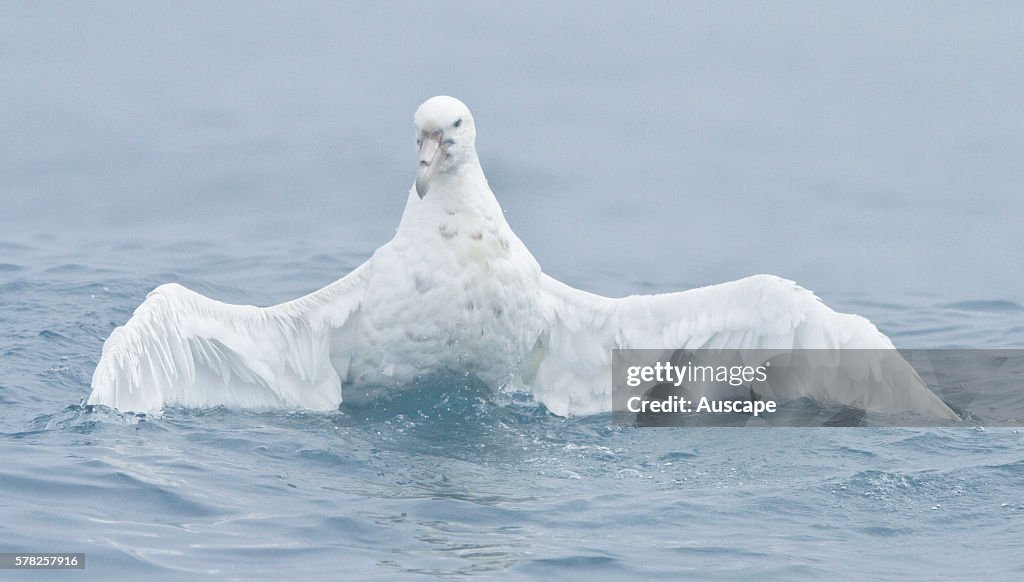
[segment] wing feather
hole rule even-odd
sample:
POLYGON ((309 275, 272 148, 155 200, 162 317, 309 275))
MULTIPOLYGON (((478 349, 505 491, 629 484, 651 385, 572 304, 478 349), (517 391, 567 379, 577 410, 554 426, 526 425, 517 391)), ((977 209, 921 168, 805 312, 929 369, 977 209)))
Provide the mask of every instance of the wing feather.
POLYGON ((195 407, 226 406, 249 408, 301 408, 323 410, 335 408, 341 403, 341 377, 332 364, 332 346, 345 345, 346 322, 360 306, 369 275, 367 262, 345 277, 320 290, 296 300, 268 308, 224 304, 176 284, 161 285, 151 292, 125 325, 114 330, 104 344, 101 357, 93 376, 89 404, 99 404, 134 412, 154 412, 173 404, 195 407))
POLYGON ((612 400, 611 350, 618 348, 675 350, 684 349, 751 350, 784 352, 796 349, 830 350, 815 353, 834 360, 825 363, 834 371, 862 370, 871 377, 869 383, 852 384, 850 378, 795 383, 784 393, 768 395, 783 398, 806 397, 888 413, 911 411, 952 419, 959 417, 931 392, 909 364, 895 351, 892 342, 863 317, 833 312, 809 291, 788 280, 762 274, 733 282, 674 293, 612 299, 577 290, 542 274, 541 292, 547 331, 527 361, 520 379, 553 413, 567 416, 610 411, 612 400), (890 350, 880 361, 868 361, 859 366, 848 365, 863 350, 890 350), (873 387, 865 394, 850 388, 868 384, 873 387))

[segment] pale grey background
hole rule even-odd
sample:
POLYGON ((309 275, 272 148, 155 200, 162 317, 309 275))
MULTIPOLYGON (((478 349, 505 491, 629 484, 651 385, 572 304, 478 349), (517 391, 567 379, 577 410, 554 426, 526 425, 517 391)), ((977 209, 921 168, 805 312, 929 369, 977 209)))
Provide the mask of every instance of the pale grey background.
POLYGON ((673 3, 433 3, 131 2, 2 2, 0 10, 0 237, 87 249, 95 242, 134 238, 145 244, 195 240, 230 254, 254 252, 269 245, 293 246, 297 262, 313 254, 368 253, 392 236, 414 173, 411 116, 418 103, 437 93, 456 95, 469 104, 478 119, 480 157, 511 223, 548 271, 579 285, 619 294, 717 282, 764 271, 784 275, 820 292, 859 293, 879 299, 896 294, 928 294, 951 300, 1022 300, 1024 187, 1024 3, 1002 3, 673 3))

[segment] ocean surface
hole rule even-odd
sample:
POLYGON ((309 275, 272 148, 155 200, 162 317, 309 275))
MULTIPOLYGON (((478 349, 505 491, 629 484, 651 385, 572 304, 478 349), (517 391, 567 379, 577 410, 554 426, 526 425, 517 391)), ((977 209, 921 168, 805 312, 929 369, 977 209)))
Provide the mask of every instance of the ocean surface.
MULTIPOLYGON (((366 4, 4 2, 0 15, 0 552, 86 552, 86 572, 0 572, 0 579, 268 579, 510 578, 515 579, 825 579, 1024 578, 1024 431, 969 423, 943 428, 636 428, 612 426, 610 415, 560 419, 520 394, 495 394, 469 381, 446 381, 363 407, 328 413, 169 409, 154 418, 83 406, 103 341, 158 284, 174 281, 226 302, 268 305, 300 296, 345 275, 394 233, 415 169, 411 116, 418 103, 439 92, 459 96, 475 112, 481 161, 510 223, 549 273, 579 288, 610 295, 678 290, 768 271, 798 281, 835 309, 866 315, 901 348, 1024 348, 1024 78, 1021 4, 595 3, 585 13, 569 6, 426 3, 366 4)), ((997 397, 1015 401, 1024 381, 1009 381, 997 397)))

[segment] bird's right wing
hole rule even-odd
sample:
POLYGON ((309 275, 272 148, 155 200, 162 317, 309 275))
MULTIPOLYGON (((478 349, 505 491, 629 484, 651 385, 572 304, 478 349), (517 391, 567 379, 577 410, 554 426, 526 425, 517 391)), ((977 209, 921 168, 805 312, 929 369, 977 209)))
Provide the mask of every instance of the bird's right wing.
POLYGON ((720 350, 783 354, 795 350, 821 350, 838 359, 832 371, 862 374, 868 377, 842 378, 837 381, 795 383, 770 396, 785 399, 804 397, 886 413, 915 412, 953 420, 959 417, 923 383, 911 366, 896 352, 890 340, 865 318, 836 312, 824 305, 814 294, 792 282, 768 274, 682 292, 617 298, 608 298, 580 291, 542 274, 541 301, 547 328, 521 369, 519 381, 555 414, 572 415, 611 411, 612 405, 612 350, 619 348, 669 350, 720 350), (859 355, 875 359, 866 363, 856 360, 859 355))
POLYGON ((149 413, 173 404, 191 407, 229 406, 243 408, 300 408, 320 410, 334 409, 341 403, 341 383, 348 367, 350 334, 344 326, 361 304, 371 268, 366 262, 345 277, 320 290, 296 300, 268 308, 226 304, 206 297, 177 284, 164 284, 151 292, 125 325, 114 330, 104 344, 102 354, 92 379, 92 391, 86 403, 105 405, 124 411, 149 413))

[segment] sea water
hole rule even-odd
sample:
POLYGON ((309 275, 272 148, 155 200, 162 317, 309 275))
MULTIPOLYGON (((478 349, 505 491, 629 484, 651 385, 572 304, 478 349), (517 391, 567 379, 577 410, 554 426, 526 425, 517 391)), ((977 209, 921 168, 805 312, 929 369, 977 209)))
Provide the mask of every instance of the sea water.
MULTIPOLYGON (((103 341, 159 283, 175 281, 222 301, 266 305, 298 297, 343 276, 387 241, 398 221, 415 168, 411 116, 418 103, 435 93, 454 93, 474 109, 482 164, 511 224, 549 273, 579 288, 611 295, 677 290, 770 271, 816 290, 831 307, 868 316, 902 348, 1020 348, 1024 342, 1024 253, 1022 247, 1024 124, 1019 5, 899 6, 596 4, 586 12, 544 5, 397 5, 380 12, 361 4, 36 5, 10 3, 0 9, 0 385, 0 552, 86 552, 88 577, 370 579, 409 577, 819 579, 841 572, 852 578, 1017 578, 1024 574, 1024 436, 1018 429, 975 426, 940 428, 635 428, 614 426, 609 415, 557 418, 522 394, 496 394, 458 375, 371 405, 328 412, 170 409, 148 417, 83 406, 103 341)), ((1003 385, 1011 399, 1021 382, 1003 385)))

